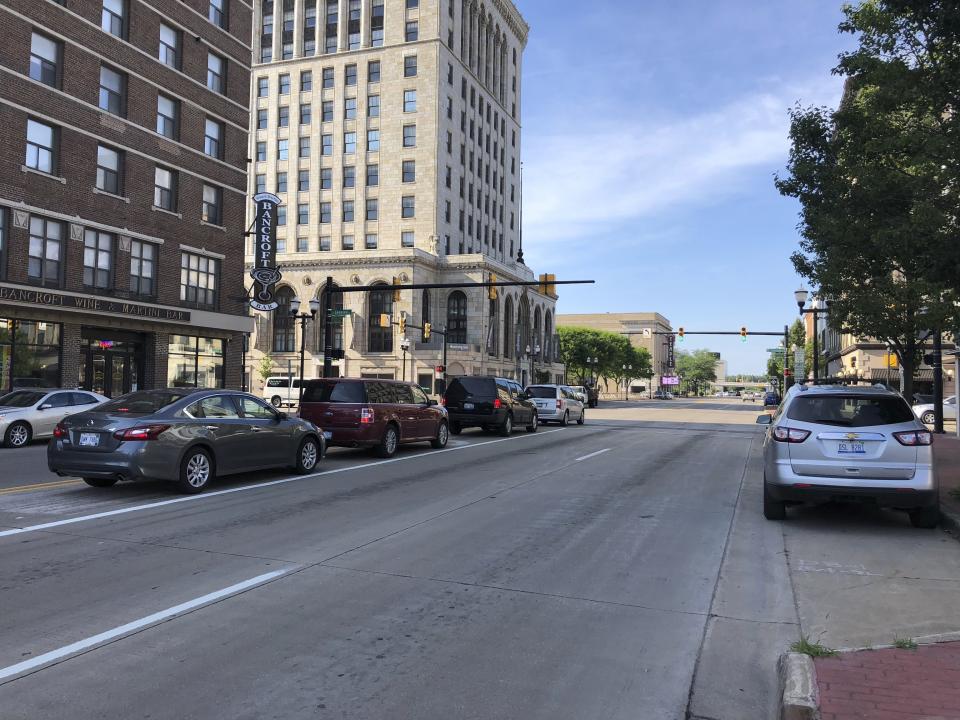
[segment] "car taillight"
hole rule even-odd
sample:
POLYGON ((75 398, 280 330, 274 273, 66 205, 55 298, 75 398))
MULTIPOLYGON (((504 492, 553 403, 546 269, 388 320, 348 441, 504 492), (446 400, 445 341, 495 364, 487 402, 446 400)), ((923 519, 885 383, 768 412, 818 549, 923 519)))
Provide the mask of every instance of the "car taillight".
POLYGON ((494 401, 493 405, 494 409, 501 409, 502 406, 502 402, 500 398, 496 398, 494 401))
POLYGON ((932 432, 924 431, 907 431, 893 433, 894 436, 901 445, 908 446, 928 446, 932 444, 933 438, 932 432))
POLYGON ((810 431, 803 430, 780 426, 773 427, 773 436, 776 441, 790 443, 802 443, 809 437, 810 431))
POLYGON ((563 400, 564 399, 560 398, 557 401, 557 409, 559 410, 563 409, 563 400))
POLYGON ((447 403, 447 401, 445 397, 441 397, 440 404, 441 406, 446 407, 447 403))
POLYGON ((123 429, 114 432, 113 437, 118 440, 125 441, 142 441, 155 440, 164 432, 170 428, 171 425, 159 424, 140 426, 123 429))
POLYGON ((363 424, 372 424, 374 421, 374 413, 373 409, 368 407, 361 408, 360 423, 363 424))
POLYGON ((65 426, 64 426, 62 422, 56 425, 53 432, 53 437, 56 439, 62 439, 68 437, 69 433, 65 426))

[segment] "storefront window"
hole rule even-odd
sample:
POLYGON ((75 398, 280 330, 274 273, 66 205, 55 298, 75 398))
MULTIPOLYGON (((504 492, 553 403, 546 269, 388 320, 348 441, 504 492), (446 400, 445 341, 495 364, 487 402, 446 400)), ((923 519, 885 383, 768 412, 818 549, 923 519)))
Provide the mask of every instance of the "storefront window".
POLYGON ((60 387, 60 325, 56 323, 6 319, 0 319, 0 388, 33 387, 60 387))
POLYGON ((179 387, 224 388, 224 341, 220 339, 175 335, 171 335, 170 340, 168 362, 168 387, 179 387))

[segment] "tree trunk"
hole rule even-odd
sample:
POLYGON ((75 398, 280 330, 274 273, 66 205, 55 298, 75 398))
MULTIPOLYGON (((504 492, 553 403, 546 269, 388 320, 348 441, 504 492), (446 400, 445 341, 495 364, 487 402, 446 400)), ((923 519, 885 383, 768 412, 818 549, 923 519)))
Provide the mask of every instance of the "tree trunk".
POLYGON ((916 364, 916 351, 917 345, 916 340, 912 339, 905 344, 905 348, 900 361, 901 366, 903 370, 903 395, 912 405, 913 389, 913 381, 916 364))

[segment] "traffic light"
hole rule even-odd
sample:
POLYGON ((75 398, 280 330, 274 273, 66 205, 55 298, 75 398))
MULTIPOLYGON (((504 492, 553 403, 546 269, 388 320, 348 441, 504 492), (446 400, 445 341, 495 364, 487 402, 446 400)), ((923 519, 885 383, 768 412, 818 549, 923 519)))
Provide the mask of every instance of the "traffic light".
POLYGON ((547 295, 548 289, 548 278, 547 274, 540 274, 538 278, 539 282, 539 292, 544 295, 547 295))
POLYGON ((399 321, 399 328, 401 337, 405 337, 406 325, 406 313, 401 311, 399 321))
MULTIPOLYGON (((393 294, 393 302, 400 302, 401 299, 400 290, 395 287, 393 294)), ((398 286, 402 284, 399 278, 393 276, 392 283, 394 286, 398 286)))
POLYGON ((556 279, 554 274, 546 274, 547 284, 547 290, 546 294, 552 298, 556 298, 557 296, 555 281, 556 279))
POLYGON ((423 324, 422 337, 423 342, 428 342, 430 339, 432 326, 430 322, 426 322, 423 324))
POLYGON ((679 341, 683 341, 685 336, 685 331, 683 327, 679 327, 677 335, 679 341))
MULTIPOLYGON (((488 287, 488 298, 491 300, 496 300, 498 296, 498 288, 494 286, 488 287)), ((489 282, 493 283, 497 281, 497 276, 493 273, 489 273, 489 282)))
POLYGON ((391 325, 391 314, 384 313, 379 315, 380 327, 385 328, 389 328, 391 325))
POLYGON ((746 343, 747 339, 747 329, 744 325, 744 327, 741 327, 740 333, 741 341, 746 343))

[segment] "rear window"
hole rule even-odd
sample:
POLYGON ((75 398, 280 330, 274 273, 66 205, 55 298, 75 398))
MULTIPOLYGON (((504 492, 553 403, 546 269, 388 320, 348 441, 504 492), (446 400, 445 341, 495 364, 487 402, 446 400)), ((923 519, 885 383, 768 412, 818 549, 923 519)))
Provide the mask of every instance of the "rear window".
POLYGON ((906 423, 914 420, 913 412, 903 399, 895 397, 882 397, 843 395, 841 396, 824 396, 798 397, 791 403, 786 415, 789 419, 805 422, 845 427, 865 427, 906 423))
POLYGON ((165 391, 146 391, 131 393, 101 405, 97 411, 118 414, 145 415, 155 413, 175 403, 190 394, 165 391))
POLYGON ((540 398, 555 399, 557 396, 557 389, 552 387, 532 386, 527 388, 527 392, 531 397, 540 398))
POLYGON ((363 383, 359 382, 333 381, 329 382, 309 382, 304 386, 303 403, 310 403, 321 402, 328 403, 357 403, 361 404, 365 402, 365 396, 363 383))
POLYGON ((446 392, 446 398, 453 400, 462 400, 468 397, 474 396, 485 397, 495 397, 494 382, 492 378, 474 377, 460 377, 452 380, 446 392))

